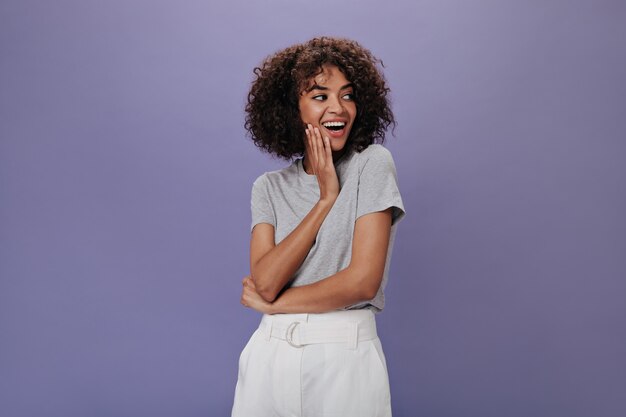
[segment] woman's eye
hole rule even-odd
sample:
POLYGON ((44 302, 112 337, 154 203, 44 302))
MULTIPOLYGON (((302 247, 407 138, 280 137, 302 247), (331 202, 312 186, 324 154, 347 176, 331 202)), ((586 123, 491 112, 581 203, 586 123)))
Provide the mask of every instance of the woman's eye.
POLYGON ((312 98, 315 100, 317 100, 322 101, 326 99, 326 95, 317 95, 312 98))
POLYGON ((343 96, 343 98, 346 100, 353 100, 354 98, 354 94, 352 93, 348 93, 343 96))

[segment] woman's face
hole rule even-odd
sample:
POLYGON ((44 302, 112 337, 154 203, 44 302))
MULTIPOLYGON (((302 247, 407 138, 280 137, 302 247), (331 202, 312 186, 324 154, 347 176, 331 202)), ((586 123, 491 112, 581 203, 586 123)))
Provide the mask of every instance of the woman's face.
POLYGON ((325 63, 322 67, 322 72, 311 79, 307 89, 301 93, 299 100, 299 108, 302 121, 306 124, 310 124, 320 129, 322 137, 326 136, 330 139, 331 149, 334 153, 341 153, 346 143, 357 112, 354 96, 354 89, 352 84, 336 66, 325 63))

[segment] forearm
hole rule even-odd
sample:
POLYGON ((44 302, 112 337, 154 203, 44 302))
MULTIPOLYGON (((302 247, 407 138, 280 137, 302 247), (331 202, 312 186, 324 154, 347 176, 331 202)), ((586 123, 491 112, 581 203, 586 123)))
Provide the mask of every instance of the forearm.
POLYGON ((391 208, 382 212, 378 212, 365 215, 356 220, 352 254, 350 265, 346 268, 328 277, 313 284, 286 289, 271 305, 272 313, 317 313, 330 311, 346 307, 361 302, 373 299, 379 290, 384 272, 390 236, 391 222, 391 208))
POLYGON ((271 314, 284 313, 321 313, 339 309, 374 298, 379 288, 382 277, 378 278, 364 275, 368 272, 349 267, 329 277, 315 283, 303 286, 290 288, 284 291, 271 305, 271 314))
POLYGON ((251 276, 261 296, 269 301, 273 301, 277 295, 293 276, 308 254, 316 238, 322 224, 335 202, 335 198, 318 201, 295 229, 277 245, 272 248, 259 259, 251 264, 251 276))

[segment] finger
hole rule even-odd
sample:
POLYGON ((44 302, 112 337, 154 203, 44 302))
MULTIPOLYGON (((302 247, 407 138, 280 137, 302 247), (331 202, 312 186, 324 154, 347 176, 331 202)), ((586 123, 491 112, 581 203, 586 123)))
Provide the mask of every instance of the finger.
POLYGON ((315 144, 317 148, 317 164, 319 168, 323 168, 325 166, 326 162, 324 156, 324 142, 322 142, 322 135, 319 129, 316 126, 315 131, 315 144))
POLYGON ((312 131, 312 142, 313 154, 312 167, 313 165, 314 174, 317 174, 319 171, 318 167, 319 167, 320 160, 319 159, 320 155, 318 143, 318 132, 319 132, 317 128, 313 128, 312 131))
POLYGON ((306 134, 305 141, 305 146, 308 148, 310 148, 310 132, 308 126, 308 124, 305 128, 305 136, 306 134))
POLYGON ((326 160, 330 166, 333 166, 332 151, 330 143, 330 140, 328 136, 325 136, 324 139, 325 150, 325 154, 326 160))
POLYGON ((313 157, 312 143, 311 132, 309 128, 310 125, 307 125, 305 132, 306 136, 306 140, 305 144, 306 148, 305 156, 309 159, 309 162, 311 162, 313 157))
POLYGON ((248 301, 249 301, 251 297, 250 295, 250 291, 248 288, 244 288, 241 298, 242 302, 243 305, 247 306, 249 305, 248 301))
POLYGON ((311 126, 311 135, 312 145, 314 153, 314 163, 315 173, 319 172, 320 154, 319 150, 318 137, 318 128, 316 127, 311 126))

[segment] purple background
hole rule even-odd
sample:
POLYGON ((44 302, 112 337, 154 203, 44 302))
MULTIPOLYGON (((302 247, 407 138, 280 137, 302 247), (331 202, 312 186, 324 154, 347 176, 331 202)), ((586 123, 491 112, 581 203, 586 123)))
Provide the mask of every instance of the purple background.
POLYGON ((626 415, 626 158, 626 5, 621 1, 363 1, 291 0, 177 1, 3 0, 0 6, 0 413, 3 417, 168 416, 229 416, 240 350, 258 322, 258 315, 239 306, 240 280, 248 271, 249 198, 252 181, 261 173, 284 165, 261 154, 245 136, 242 111, 254 66, 273 51, 322 33, 357 39, 384 60, 399 124, 388 145, 394 154, 407 212, 397 237, 385 312, 378 319, 388 360, 395 416, 462 417, 621 417, 626 415))

